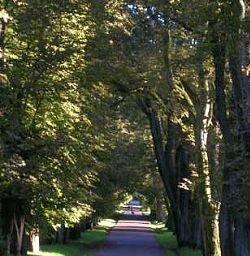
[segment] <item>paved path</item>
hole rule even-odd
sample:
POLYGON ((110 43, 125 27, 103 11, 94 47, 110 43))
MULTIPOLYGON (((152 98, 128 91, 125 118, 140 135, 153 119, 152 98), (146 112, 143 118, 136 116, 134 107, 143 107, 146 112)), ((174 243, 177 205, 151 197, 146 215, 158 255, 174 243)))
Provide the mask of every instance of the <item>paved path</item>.
POLYGON ((94 254, 96 256, 163 256, 163 253, 155 239, 154 235, 149 226, 149 222, 145 220, 144 216, 140 212, 133 214, 126 212, 124 216, 110 232, 105 243, 103 247, 94 254))

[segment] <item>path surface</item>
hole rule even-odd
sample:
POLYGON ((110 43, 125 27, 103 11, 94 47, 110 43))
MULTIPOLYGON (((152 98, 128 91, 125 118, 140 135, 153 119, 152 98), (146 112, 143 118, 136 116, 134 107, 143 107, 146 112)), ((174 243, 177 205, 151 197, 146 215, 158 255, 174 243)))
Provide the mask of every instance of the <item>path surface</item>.
POLYGON ((163 253, 160 248, 155 238, 153 233, 150 228, 150 223, 145 220, 144 216, 139 212, 132 214, 130 212, 126 212, 123 217, 110 232, 105 243, 103 247, 94 254, 96 256, 163 256, 163 253))

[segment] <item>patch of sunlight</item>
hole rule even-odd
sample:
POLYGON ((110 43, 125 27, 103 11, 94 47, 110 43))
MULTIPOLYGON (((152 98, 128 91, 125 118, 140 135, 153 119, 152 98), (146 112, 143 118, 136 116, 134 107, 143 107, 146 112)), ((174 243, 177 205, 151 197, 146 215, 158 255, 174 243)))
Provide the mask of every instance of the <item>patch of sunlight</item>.
POLYGON ((105 228, 109 228, 107 229, 114 227, 116 223, 116 221, 112 219, 104 219, 100 221, 98 225, 99 226, 105 228))
POLYGON ((65 254, 57 253, 49 252, 45 252, 41 251, 37 254, 36 254, 28 252, 28 255, 35 256, 65 256, 65 254))
POLYGON ((150 224, 150 228, 156 231, 159 230, 164 230, 165 226, 165 223, 161 222, 151 222, 150 224))

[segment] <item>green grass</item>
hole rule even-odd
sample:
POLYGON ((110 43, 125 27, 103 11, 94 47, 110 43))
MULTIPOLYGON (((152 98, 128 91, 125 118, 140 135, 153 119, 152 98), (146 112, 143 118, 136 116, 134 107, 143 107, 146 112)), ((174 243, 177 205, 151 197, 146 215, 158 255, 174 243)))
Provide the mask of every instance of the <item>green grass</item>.
POLYGON ((191 248, 186 247, 178 248, 178 246, 176 238, 172 233, 165 228, 163 224, 159 223, 153 223, 152 225, 151 223, 151 228, 154 230, 156 239, 164 250, 165 254, 168 256, 202 256, 202 254, 200 250, 195 250, 191 248))
POLYGON ((177 241, 175 236, 170 232, 166 230, 161 231, 163 232, 158 231, 155 233, 156 237, 157 240, 164 249, 171 250, 176 250, 178 247, 177 241))
POLYGON ((72 241, 65 245, 51 244, 53 245, 45 245, 41 246, 41 250, 39 254, 36 254, 28 253, 28 255, 37 256, 91 256, 90 249, 92 248, 96 248, 101 245, 105 241, 108 230, 114 226, 116 222, 110 219, 106 219, 101 221, 97 227, 92 230, 85 231, 82 235, 81 239, 78 241, 72 241))
POLYGON ((76 243, 72 242, 66 245, 56 245, 58 244, 50 245, 45 245, 41 247, 41 252, 38 254, 34 254, 30 253, 27 255, 45 256, 78 256, 82 255, 87 256, 88 254, 83 252, 83 249, 80 243, 74 242, 76 243))
POLYGON ((178 250, 179 255, 184 256, 202 256, 202 254, 200 250, 191 249, 191 248, 184 247, 179 249, 178 250))
POLYGON ((105 240, 107 232, 105 229, 97 227, 98 228, 92 229, 94 230, 89 230, 83 233, 82 234, 82 239, 80 241, 82 245, 87 248, 92 248, 103 242, 105 240))

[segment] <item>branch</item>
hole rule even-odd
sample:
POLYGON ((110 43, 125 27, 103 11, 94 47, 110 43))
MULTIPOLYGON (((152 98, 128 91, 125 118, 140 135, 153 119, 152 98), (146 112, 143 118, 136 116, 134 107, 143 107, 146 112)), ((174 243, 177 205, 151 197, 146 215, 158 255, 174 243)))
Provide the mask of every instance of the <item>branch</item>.
POLYGON ((124 101, 127 97, 127 95, 124 96, 116 101, 111 103, 110 106, 112 108, 117 108, 120 104, 124 102, 124 101))

